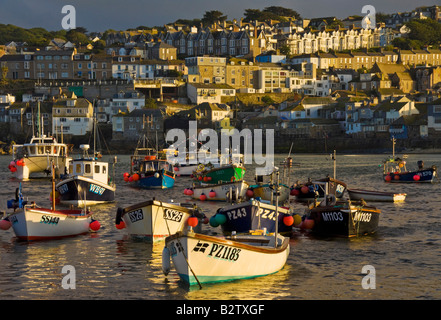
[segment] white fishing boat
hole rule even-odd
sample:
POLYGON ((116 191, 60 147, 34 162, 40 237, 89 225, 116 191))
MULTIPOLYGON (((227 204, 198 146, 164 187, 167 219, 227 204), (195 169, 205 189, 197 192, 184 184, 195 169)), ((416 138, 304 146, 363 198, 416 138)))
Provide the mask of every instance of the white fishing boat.
POLYGON ((96 231, 101 227, 97 220, 92 219, 92 215, 89 211, 76 209, 64 210, 55 209, 55 200, 54 198, 52 208, 44 208, 38 207, 33 201, 30 205, 23 198, 21 191, 21 184, 16 193, 16 198, 8 201, 8 208, 13 209, 13 212, 5 216, 0 222, 1 229, 5 230, 12 227, 16 236, 19 240, 28 240, 26 241, 56 239, 74 236, 87 233, 91 231, 96 231))
MULTIPOLYGON (((201 283, 223 282, 264 276, 275 273, 282 269, 286 263, 290 251, 289 238, 281 236, 278 229, 278 223, 275 223, 275 232, 268 234, 265 229, 261 230, 252 230, 248 233, 237 234, 233 232, 229 237, 218 237, 195 233, 192 228, 196 225, 192 220, 187 229, 166 238, 162 256, 163 262, 163 272, 167 275, 171 269, 170 260, 172 260, 177 273, 182 280, 190 285, 198 284, 201 288, 201 283)), ((273 218, 278 221, 278 205, 273 218)), ((275 201, 278 203, 278 193, 275 201)))
MULTIPOLYGON (((38 115, 38 121, 39 127, 37 131, 37 136, 32 137, 29 143, 13 145, 12 156, 13 154, 13 159, 8 166, 10 171, 14 173, 15 177, 20 180, 28 180, 32 175, 43 174, 49 175, 51 172, 51 164, 54 164, 57 176, 63 173, 66 169, 71 158, 68 156, 69 146, 66 144, 57 142, 56 137, 49 137, 45 135, 42 129, 44 127, 40 123, 40 118, 38 115)), ((38 107, 40 110, 40 106, 38 103, 38 107)))
POLYGON ((56 174, 59 175, 65 171, 71 158, 68 155, 68 145, 62 143, 58 143, 54 137, 48 137, 45 135, 34 137, 29 142, 22 145, 13 145, 13 160, 9 165, 9 170, 14 173, 15 177, 20 180, 28 180, 33 174, 44 174, 49 175, 51 171, 51 163, 55 163, 56 174))
MULTIPOLYGON (((279 177, 279 167, 272 167, 269 172, 263 175, 255 175, 255 184, 249 186, 249 190, 246 192, 248 198, 259 198, 268 201, 274 205, 275 199, 275 195, 274 197, 276 187, 274 178, 276 173, 279 177)), ((283 163, 283 168, 282 181, 279 182, 279 203, 285 203, 289 198, 291 191, 289 184, 290 169, 292 165, 292 158, 288 157, 283 163)))
POLYGON ((282 269, 286 263, 290 251, 289 238, 278 235, 255 234, 243 235, 234 235, 223 238, 190 232, 180 232, 166 238, 163 253, 163 270, 166 275, 170 270, 170 258, 179 277, 190 286, 203 283, 221 282, 259 277, 275 273, 282 269))
POLYGON ((118 208, 117 211, 115 223, 118 229, 126 228, 129 235, 133 237, 143 238, 149 241, 154 242, 162 240, 166 237, 182 230, 186 227, 188 218, 195 216, 200 221, 205 220, 205 215, 200 211, 198 207, 191 205, 185 206, 185 204, 169 203, 156 200, 153 199, 123 208, 118 208))
POLYGON ((71 160, 69 167, 69 171, 68 175, 64 175, 62 180, 56 184, 56 189, 59 193, 61 202, 81 207, 84 206, 113 202, 115 199, 115 193, 116 187, 114 181, 110 179, 109 172, 109 164, 103 161, 99 161, 96 156, 90 157, 88 154, 89 145, 81 145, 80 147, 83 151, 83 157, 71 160))
POLYGON ((221 201, 238 202, 245 199, 246 192, 249 186, 243 179, 238 181, 221 183, 217 184, 210 185, 202 184, 194 184, 192 188, 185 189, 184 194, 191 196, 191 198, 203 201, 207 200, 216 201, 221 201))
POLYGON ((378 191, 369 190, 351 189, 347 189, 348 195, 351 200, 356 200, 375 201, 394 202, 398 202, 405 201, 407 194, 405 193, 382 192, 378 191))

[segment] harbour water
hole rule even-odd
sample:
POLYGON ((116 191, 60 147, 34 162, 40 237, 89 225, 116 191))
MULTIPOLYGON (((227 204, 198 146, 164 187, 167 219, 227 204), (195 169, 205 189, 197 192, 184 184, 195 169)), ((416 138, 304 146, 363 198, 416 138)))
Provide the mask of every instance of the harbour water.
MULTIPOLYGON (((119 156, 116 167, 117 203, 92 207, 95 217, 101 224, 101 228, 97 233, 59 240, 36 242, 19 242, 14 237, 13 230, 0 230, 0 300, 69 300, 73 299, 96 300, 285 300, 409 300, 436 300, 441 298, 441 184, 389 184, 382 181, 382 161, 387 155, 337 155, 337 178, 347 183, 349 187, 384 191, 403 192, 408 194, 405 203, 374 203, 382 212, 378 231, 375 235, 353 239, 319 238, 296 231, 290 241, 291 250, 286 266, 275 274, 259 278, 190 288, 183 284, 173 269, 167 277, 161 271, 161 257, 163 242, 151 244, 128 237, 125 230, 117 230, 114 223, 117 208, 127 206, 153 197, 165 201, 172 199, 176 202, 192 201, 182 192, 191 182, 190 177, 177 177, 174 188, 167 190, 137 190, 129 187, 123 180, 123 173, 128 171, 129 156, 119 156), (75 289, 64 289, 62 285, 64 274, 61 269, 67 265, 75 267, 75 289), (368 265, 375 269, 375 288, 365 289, 362 280, 367 274, 361 270, 368 265)), ((333 162, 328 155, 303 155, 293 155, 295 166, 291 172, 291 181, 323 178, 326 174, 333 175, 333 162)), ((22 184, 24 197, 42 206, 50 206, 49 195, 52 188, 48 179, 35 179, 22 184)), ((6 211, 6 201, 14 197, 15 189, 19 184, 8 170, 9 156, 0 156, 0 210, 6 211)), ((437 154, 410 154, 407 160, 408 166, 416 168, 418 160, 423 160, 426 166, 435 165, 441 169, 441 156, 437 154)), ((209 218, 225 203, 198 202, 209 218)), ((203 232, 209 234, 220 234, 220 227, 214 228, 204 224, 203 232)), ((246 178, 252 180, 254 175, 254 166, 247 166, 246 178)), ((303 204, 293 203, 294 210, 302 215, 305 208, 303 204)), ((276 156, 276 163, 280 163, 282 156, 276 156)))

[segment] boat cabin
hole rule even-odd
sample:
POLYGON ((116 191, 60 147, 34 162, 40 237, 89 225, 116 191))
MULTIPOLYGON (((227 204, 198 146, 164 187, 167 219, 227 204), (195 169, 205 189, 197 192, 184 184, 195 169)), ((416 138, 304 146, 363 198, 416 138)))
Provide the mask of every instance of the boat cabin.
POLYGON ((164 160, 154 159, 151 160, 149 160, 141 161, 139 164, 138 173, 147 173, 156 172, 163 169, 167 171, 173 172, 173 165, 164 160))
POLYGON ((21 145, 13 145, 13 154, 14 158, 21 158, 24 156, 30 157, 43 156, 66 156, 68 153, 68 147, 66 144, 58 143, 54 137, 48 137, 44 135, 40 137, 33 137, 29 143, 21 145))
POLYGON ((70 161, 69 166, 69 174, 72 176, 82 176, 88 178, 107 184, 108 182, 108 163, 106 162, 97 161, 93 159, 75 159, 70 161))

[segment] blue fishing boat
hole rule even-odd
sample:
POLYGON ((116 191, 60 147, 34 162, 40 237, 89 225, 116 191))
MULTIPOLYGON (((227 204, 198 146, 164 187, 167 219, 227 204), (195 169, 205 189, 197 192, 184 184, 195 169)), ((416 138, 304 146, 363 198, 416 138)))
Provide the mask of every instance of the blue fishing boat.
POLYGON ((395 147, 396 139, 392 137, 393 147, 393 156, 387 159, 383 163, 383 178, 385 182, 396 183, 432 183, 438 175, 437 171, 437 167, 433 165, 429 168, 424 168, 424 163, 421 159, 417 163, 418 169, 414 170, 409 170, 406 168, 406 164, 407 155, 405 155, 401 158, 395 156, 395 147))
POLYGON ((138 188, 155 189, 157 188, 162 189, 171 188, 174 186, 176 175, 173 170, 173 165, 163 159, 158 159, 155 153, 157 152, 151 148, 136 148, 135 155, 131 156, 131 164, 130 173, 124 173, 124 180, 133 186, 138 188))

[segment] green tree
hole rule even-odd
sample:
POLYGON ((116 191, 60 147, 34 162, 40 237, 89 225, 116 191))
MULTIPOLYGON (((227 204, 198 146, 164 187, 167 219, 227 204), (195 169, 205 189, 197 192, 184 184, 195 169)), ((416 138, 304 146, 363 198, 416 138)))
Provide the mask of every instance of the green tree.
POLYGON ((151 98, 146 98, 145 100, 145 104, 144 108, 147 109, 156 109, 157 107, 157 103, 155 99, 151 98))
POLYGON ((228 17, 221 12, 216 10, 211 10, 213 11, 206 11, 202 19, 201 20, 202 23, 207 26, 219 21, 224 22, 227 18, 228 17))
POLYGON ((301 19, 301 15, 296 11, 291 9, 278 6, 272 6, 264 8, 263 12, 267 12, 272 13, 280 17, 292 17, 296 19, 301 19))

